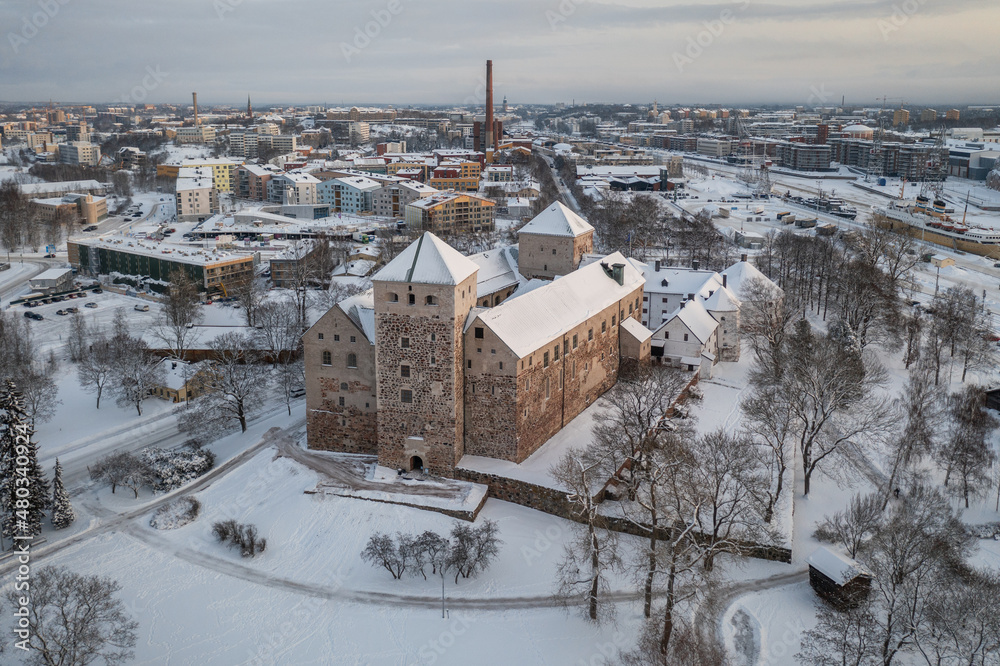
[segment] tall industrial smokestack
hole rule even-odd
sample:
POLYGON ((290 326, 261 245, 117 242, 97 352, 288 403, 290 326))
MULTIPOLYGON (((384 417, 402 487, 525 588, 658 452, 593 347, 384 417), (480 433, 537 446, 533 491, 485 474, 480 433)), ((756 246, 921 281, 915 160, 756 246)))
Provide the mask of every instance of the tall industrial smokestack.
POLYGON ((193 99, 194 115, 194 125, 197 126, 199 125, 198 113, 197 94, 198 93, 194 92, 192 94, 193 99))
POLYGON ((493 97, 492 60, 487 60, 486 106, 485 128, 486 132, 485 134, 486 138, 484 149, 484 153, 488 150, 495 150, 494 136, 493 97))

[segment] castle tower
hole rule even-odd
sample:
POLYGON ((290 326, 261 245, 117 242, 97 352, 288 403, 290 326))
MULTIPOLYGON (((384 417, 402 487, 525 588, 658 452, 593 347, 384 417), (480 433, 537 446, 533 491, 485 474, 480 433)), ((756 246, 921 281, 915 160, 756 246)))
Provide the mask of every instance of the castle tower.
POLYGON ((573 272, 579 267, 583 255, 593 252, 594 229, 587 221, 560 202, 556 202, 540 213, 519 230, 518 270, 524 276, 530 278, 550 279, 573 272))
POLYGON ((373 276, 375 314, 378 445, 379 462, 384 465, 409 470, 425 466, 432 474, 450 476, 464 452, 464 354, 463 329, 469 312, 476 304, 478 266, 432 234, 425 233, 373 276))

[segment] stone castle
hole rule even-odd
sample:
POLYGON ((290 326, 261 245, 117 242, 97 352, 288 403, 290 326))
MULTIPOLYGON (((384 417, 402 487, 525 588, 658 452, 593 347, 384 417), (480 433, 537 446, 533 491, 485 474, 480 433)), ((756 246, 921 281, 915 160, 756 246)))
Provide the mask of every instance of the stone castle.
POLYGON ((372 277, 373 289, 337 304, 303 335, 307 391, 307 436, 309 448, 377 455, 381 465, 407 470, 422 469, 449 477, 464 454, 521 462, 616 383, 621 359, 649 360, 651 332, 641 324, 644 280, 642 265, 616 253, 580 265, 593 248, 593 227, 557 202, 519 230, 519 245, 465 257, 431 233, 425 233, 372 277))

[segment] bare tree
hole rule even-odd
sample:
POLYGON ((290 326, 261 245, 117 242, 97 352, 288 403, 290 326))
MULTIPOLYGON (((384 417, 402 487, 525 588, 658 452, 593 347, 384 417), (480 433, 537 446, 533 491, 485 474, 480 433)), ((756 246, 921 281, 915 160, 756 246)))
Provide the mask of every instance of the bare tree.
POLYGON ((762 487, 768 487, 772 481, 763 475, 751 443, 744 437, 730 435, 720 429, 700 437, 692 446, 692 463, 688 473, 690 483, 700 489, 699 508, 693 514, 704 548, 703 558, 706 569, 712 570, 715 557, 720 552, 739 553, 749 543, 757 543, 769 540, 767 531, 764 527, 762 505, 756 501, 762 487))
POLYGON ((801 454, 805 495, 809 493, 811 478, 817 467, 831 456, 845 453, 871 439, 885 434, 891 414, 890 404, 875 391, 884 382, 885 370, 870 354, 844 347, 839 341, 814 335, 808 322, 801 320, 796 326, 796 332, 789 340, 788 369, 782 376, 779 387, 788 403, 792 417, 792 433, 801 454))
POLYGON ((79 382, 84 391, 96 393, 96 408, 99 409, 102 396, 105 390, 116 376, 115 372, 118 360, 118 355, 103 332, 98 332, 91 342, 81 358, 77 369, 79 382))
POLYGON ((815 534, 816 538, 842 545, 852 558, 856 558, 863 547, 882 523, 884 507, 881 497, 876 493, 853 496, 847 508, 828 517, 817 527, 815 534))
MULTIPOLYGON (((26 662, 32 666, 86 666, 100 659, 108 666, 127 663, 135 656, 132 650, 136 643, 138 623, 130 619, 121 600, 116 597, 121 588, 117 582, 109 578, 81 575, 60 567, 43 567, 34 572, 31 582, 31 602, 28 606, 28 633, 27 644, 32 648, 26 662)), ((16 605, 22 593, 12 589, 7 596, 16 605)))
MULTIPOLYGON (((755 484, 764 505, 763 521, 768 524, 772 521, 774 512, 784 492, 786 474, 793 459, 790 448, 793 437, 793 426, 795 422, 789 396, 778 386, 760 382, 754 384, 748 397, 743 400, 741 407, 744 418, 744 430, 754 443, 751 451, 757 458, 760 472, 770 480, 767 484, 755 484)), ((779 366, 773 369, 781 370, 779 366)))
POLYGON ((67 340, 67 348, 71 361, 76 362, 80 362, 86 354, 88 349, 88 344, 89 332, 86 320, 83 314, 73 313, 70 322, 70 331, 67 340))
POLYGON ((498 527, 496 522, 486 519, 480 526, 474 527, 459 523, 453 526, 446 563, 446 567, 455 570, 455 583, 457 584, 459 576, 466 578, 474 577, 488 568, 499 552, 499 546, 503 544, 498 535, 498 527))
POLYGON ((248 418, 257 412, 263 404, 270 382, 270 373, 253 335, 230 332, 217 337, 211 344, 210 369, 203 373, 204 393, 195 404, 181 419, 181 430, 191 432, 226 428, 234 419, 239 422, 242 432, 246 432, 248 418))
POLYGON ((139 457, 130 452, 124 451, 118 451, 101 458, 89 467, 90 475, 92 480, 110 485, 113 495, 118 485, 122 485, 133 490, 134 497, 138 498, 139 489, 151 482, 154 476, 152 471, 146 463, 139 457))
POLYGON ((583 602, 586 615, 591 621, 600 622, 613 616, 614 607, 605 597, 609 590, 608 575, 621 567, 617 535, 599 527, 600 517, 599 504, 595 496, 601 485, 608 477, 607 458, 591 447, 583 451, 566 453, 549 473, 563 487, 568 489, 567 498, 579 523, 572 541, 564 547, 564 556, 557 570, 558 589, 557 596, 563 603, 572 604, 583 602))
POLYGON ((152 352, 144 340, 126 335, 111 339, 111 347, 116 356, 113 384, 111 386, 117 404, 122 407, 133 405, 138 414, 142 415, 142 404, 154 388, 164 383, 164 371, 162 365, 162 359, 152 352))
POLYGON ((180 360, 186 360, 186 353, 192 343, 196 340, 198 333, 194 326, 202 320, 204 316, 199 303, 199 284, 195 279, 180 269, 171 270, 168 278, 170 283, 157 320, 157 326, 153 331, 157 338, 163 341, 170 353, 171 357, 180 360))
POLYGON ((931 380, 930 371, 926 368, 915 368, 910 374, 904 394, 895 404, 906 420, 903 430, 899 435, 888 440, 886 467, 890 470, 884 493, 883 509, 900 482, 921 458, 935 452, 940 418, 942 414, 942 396, 931 380))
POLYGON ((264 347, 272 353, 272 366, 276 367, 282 362, 287 362, 292 353, 296 348, 302 333, 302 322, 296 304, 289 299, 271 299, 264 303, 258 308, 256 320, 258 327, 256 334, 263 343, 264 347))
POLYGON ((256 315, 259 308, 266 298, 267 290, 265 283, 260 279, 254 276, 247 276, 232 284, 228 292, 235 297, 241 308, 244 319, 247 325, 252 327, 256 325, 256 315))
POLYGON ((995 462, 996 456, 987 441, 988 435, 997 428, 998 422, 986 409, 986 395, 982 387, 968 386, 961 392, 952 396, 949 401, 949 414, 952 426, 950 436, 937 453, 940 463, 946 470, 944 485, 948 486, 953 475, 958 477, 959 485, 957 492, 964 500, 967 509, 970 504, 970 498, 979 494, 988 488, 991 480, 989 470, 995 462))

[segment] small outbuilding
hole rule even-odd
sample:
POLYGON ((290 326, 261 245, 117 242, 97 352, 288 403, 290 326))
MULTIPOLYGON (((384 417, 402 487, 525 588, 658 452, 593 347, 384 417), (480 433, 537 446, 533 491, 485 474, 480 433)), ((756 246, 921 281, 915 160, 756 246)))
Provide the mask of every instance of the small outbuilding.
POLYGON ((808 559, 810 584, 818 595, 840 610, 845 610, 856 607, 869 595, 872 578, 871 573, 853 559, 821 546, 808 559))
POLYGON ((72 269, 68 268, 53 268, 47 270, 33 278, 29 279, 29 285, 33 290, 49 294, 65 291, 72 287, 74 277, 72 269))

